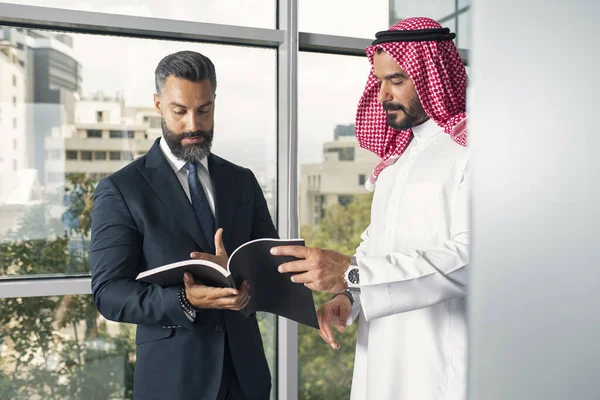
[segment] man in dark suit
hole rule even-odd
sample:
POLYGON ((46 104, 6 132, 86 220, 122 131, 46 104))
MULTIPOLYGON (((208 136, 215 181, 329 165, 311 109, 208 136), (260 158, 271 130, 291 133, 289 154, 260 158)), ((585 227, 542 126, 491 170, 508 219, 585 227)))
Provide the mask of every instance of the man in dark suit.
POLYGON ((210 152, 213 134, 216 81, 214 66, 206 56, 192 52, 180 52, 165 57, 156 68, 155 108, 162 118, 163 137, 157 140, 147 154, 100 182, 96 190, 92 221, 92 288, 97 308, 109 320, 137 324, 137 356, 133 397, 142 400, 206 400, 225 399, 262 400, 270 398, 271 380, 255 315, 245 318, 238 312, 248 303, 249 293, 245 283, 238 289, 212 288, 193 281, 188 274, 181 286, 164 288, 135 281, 137 273, 166 264, 187 259, 192 253, 215 254, 214 259, 222 265, 229 253, 242 244, 253 239, 277 236, 263 193, 252 172, 216 156, 210 152))

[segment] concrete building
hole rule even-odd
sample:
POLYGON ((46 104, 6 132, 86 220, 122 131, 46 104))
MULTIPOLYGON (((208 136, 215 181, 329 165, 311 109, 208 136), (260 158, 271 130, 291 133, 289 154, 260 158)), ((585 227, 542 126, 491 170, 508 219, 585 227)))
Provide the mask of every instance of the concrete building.
POLYGON ((71 126, 64 126, 60 129, 55 129, 45 141, 45 147, 47 151, 45 171, 47 185, 54 187, 64 185, 66 173, 84 173, 93 180, 99 180, 124 167, 134 159, 146 153, 153 143, 154 138, 149 136, 148 131, 156 130, 150 126, 157 121, 149 119, 148 109, 125 109, 122 98, 108 98, 100 94, 77 102, 75 108, 75 124, 71 126))
POLYGON ((300 217, 300 224, 318 225, 325 214, 325 209, 334 204, 348 205, 351 201, 354 195, 367 193, 364 185, 378 161, 378 157, 372 153, 359 147, 357 140, 354 136, 342 135, 337 135, 337 140, 325 143, 323 147, 324 162, 317 164, 310 164, 302 165, 300 169, 301 173, 299 187, 300 199, 299 203, 300 217))
POLYGON ((18 50, 10 42, 0 39, 0 171, 14 171, 27 168, 26 134, 26 108, 24 104, 26 95, 25 68, 19 63, 18 50))
POLYGON ((25 150, 21 168, 31 168, 37 170, 42 184, 45 184, 46 173, 45 169, 47 152, 45 148, 45 138, 51 136, 53 131, 60 130, 64 125, 73 124, 75 116, 75 106, 81 87, 81 67, 74 55, 72 37, 65 34, 24 28, 0 27, 0 40, 13 46, 15 50, 16 64, 22 68, 25 74, 22 85, 25 91, 23 98, 18 99, 17 104, 25 110, 26 120, 24 124, 25 134, 23 138, 25 150))

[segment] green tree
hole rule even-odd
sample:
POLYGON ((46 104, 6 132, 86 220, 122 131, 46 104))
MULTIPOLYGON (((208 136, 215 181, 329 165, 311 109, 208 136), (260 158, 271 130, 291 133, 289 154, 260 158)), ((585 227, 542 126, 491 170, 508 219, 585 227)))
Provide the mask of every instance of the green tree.
MULTIPOLYGON (((42 398, 47 399, 87 399, 132 398, 134 351, 131 328, 125 325, 117 335, 108 335, 90 295, 12 298, 0 300, 0 340, 7 350, 0 360, 0 399, 42 398)), ((68 174, 64 193, 49 193, 43 203, 30 208, 23 216, 17 228, 3 237, 0 246, 0 275, 89 274, 89 237, 91 226, 91 213, 95 183, 81 174, 68 174), (60 217, 53 216, 52 211, 61 199, 65 209, 60 217)))
MULTIPOLYGON (((321 339, 317 331, 302 325, 299 328, 299 400, 344 400, 350 397, 355 348, 357 333, 357 324, 355 323, 342 334, 336 331, 336 335, 341 346, 340 350, 334 350, 321 339)), ((345 207, 340 205, 334 205, 327 210, 325 216, 318 226, 305 225, 301 227, 301 236, 305 239, 307 246, 330 249, 349 255, 354 253, 360 242, 360 235, 369 224, 372 194, 356 195, 352 202, 345 207)), ((314 297, 317 308, 331 299, 331 295, 322 293, 315 293, 314 297)))

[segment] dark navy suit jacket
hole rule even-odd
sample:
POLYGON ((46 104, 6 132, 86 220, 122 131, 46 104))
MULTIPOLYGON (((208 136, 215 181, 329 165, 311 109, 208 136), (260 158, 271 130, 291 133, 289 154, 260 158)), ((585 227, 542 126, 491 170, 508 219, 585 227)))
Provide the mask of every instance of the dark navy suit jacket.
MULTIPOLYGON (((214 252, 214 242, 204 237, 190 202, 162 151, 157 140, 147 154, 100 182, 96 190, 92 219, 92 236, 91 253, 93 294, 99 312, 109 320, 137 324, 136 344, 137 348, 134 388, 134 398, 142 400, 215 400, 220 386, 226 337, 238 379, 248 400, 269 399, 271 380, 255 315, 246 318, 238 312, 206 309, 197 314, 196 323, 190 323, 178 302, 178 287, 163 288, 135 281, 138 273, 162 265, 187 259, 192 251, 214 252)), ((240 245, 252 239, 277 236, 262 190, 252 172, 211 154, 207 160, 214 189, 217 227, 224 228, 223 241, 229 254, 240 245)))

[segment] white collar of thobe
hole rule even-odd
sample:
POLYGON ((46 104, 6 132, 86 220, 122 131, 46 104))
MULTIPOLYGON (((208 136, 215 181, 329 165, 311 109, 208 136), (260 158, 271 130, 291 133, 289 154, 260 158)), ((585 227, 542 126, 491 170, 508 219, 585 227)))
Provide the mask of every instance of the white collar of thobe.
POLYGON ((440 133, 444 131, 444 129, 437 125, 435 121, 431 118, 427 120, 427 121, 420 125, 412 128, 413 135, 417 141, 425 141, 432 138, 440 133))

